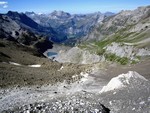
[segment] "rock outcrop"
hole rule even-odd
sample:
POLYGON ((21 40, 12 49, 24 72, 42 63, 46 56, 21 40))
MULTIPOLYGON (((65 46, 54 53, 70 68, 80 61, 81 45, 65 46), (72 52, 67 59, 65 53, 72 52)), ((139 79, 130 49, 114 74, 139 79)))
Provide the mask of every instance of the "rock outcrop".
POLYGON ((150 86, 149 81, 142 76, 136 72, 132 71, 127 72, 129 73, 118 75, 118 76, 111 79, 109 83, 105 86, 103 88, 100 92, 100 94, 103 98, 104 99, 99 99, 104 103, 110 108, 112 113, 147 113, 149 110, 150 95, 149 97, 150 90, 150 86))
POLYGON ((127 89, 125 90, 130 90, 135 89, 133 90, 138 89, 139 91, 141 87, 142 90, 142 87, 145 88, 147 87, 148 80, 146 79, 142 76, 136 72, 132 71, 130 71, 126 74, 124 74, 118 75, 118 76, 111 79, 109 83, 105 86, 104 86, 100 92, 102 93, 112 91, 122 90, 127 89))
POLYGON ((95 54, 91 54, 89 51, 83 50, 77 47, 73 47, 73 48, 67 51, 60 51, 54 60, 56 60, 56 61, 64 63, 65 62, 73 63, 84 64, 90 64, 98 62, 102 60, 102 57, 99 56, 95 54))

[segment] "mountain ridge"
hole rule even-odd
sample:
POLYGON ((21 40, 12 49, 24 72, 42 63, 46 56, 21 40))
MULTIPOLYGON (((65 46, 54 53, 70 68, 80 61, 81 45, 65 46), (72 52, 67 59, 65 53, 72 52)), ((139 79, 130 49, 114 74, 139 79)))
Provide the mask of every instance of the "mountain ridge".
MULTIPOLYGON (((0 17, 0 23, 1 21, 0 30, 0 37, 1 39, 5 39, 9 40, 14 41, 22 45, 22 44, 26 46, 33 46, 37 48, 40 52, 46 51, 46 49, 51 48, 52 48, 52 43, 49 39, 49 37, 48 35, 44 35, 40 30, 39 32, 39 25, 32 20, 24 14, 20 14, 16 12, 8 12, 8 14, 1 14, 0 17), (40 48, 36 45, 40 43, 46 43, 50 44, 48 46, 46 45, 40 48), (48 48, 45 48, 46 46, 48 48), (44 47, 45 49, 43 50, 44 47)), ((52 29, 49 29, 49 33, 51 30, 52 29)), ((53 30, 51 34, 53 35, 53 30)))
POLYGON ((72 14, 62 11, 54 11, 48 14, 42 14, 40 15, 33 12, 26 12, 25 14, 35 21, 36 22, 41 25, 46 26, 51 26, 54 30, 60 34, 62 34, 66 36, 68 40, 68 42, 75 41, 75 43, 76 43, 78 39, 83 37, 84 36, 90 31, 91 31, 96 24, 100 22, 105 18, 109 16, 115 15, 112 13, 108 13, 104 14, 99 12, 86 14, 72 14))
POLYGON ((119 13, 110 17, 106 18, 97 26, 85 37, 81 40, 81 42, 78 46, 79 48, 87 50, 91 52, 91 53, 95 53, 99 55, 100 56, 104 56, 106 61, 107 60, 112 62, 116 62, 125 65, 131 63, 131 64, 138 63, 140 60, 146 58, 144 57, 149 57, 150 53, 150 6, 145 6, 147 7, 140 7, 134 10, 122 11, 119 13))
MULTIPOLYGON (((88 40, 93 39, 93 40, 97 39, 95 40, 100 40, 108 36, 113 34, 114 33, 115 33, 120 30, 123 29, 127 28, 129 32, 129 27, 133 27, 137 24, 144 20, 149 18, 150 8, 149 8, 150 6, 144 6, 146 7, 142 6, 144 7, 138 7, 137 9, 133 10, 125 10, 125 11, 123 10, 117 14, 114 15, 103 20, 102 23, 101 23, 92 30, 94 31, 92 31, 85 37, 84 38, 88 40)), ((146 21, 145 22, 146 24, 146 21)), ((148 24, 148 21, 147 22, 148 24)))

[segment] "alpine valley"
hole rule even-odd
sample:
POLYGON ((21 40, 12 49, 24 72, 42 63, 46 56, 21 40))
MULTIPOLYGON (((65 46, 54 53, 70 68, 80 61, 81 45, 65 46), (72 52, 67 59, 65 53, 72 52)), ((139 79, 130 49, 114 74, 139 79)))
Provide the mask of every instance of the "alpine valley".
POLYGON ((107 12, 105 13, 98 12, 86 14, 72 14, 62 11, 54 11, 50 13, 36 13, 27 11, 24 13, 9 11, 5 14, 0 14, 0 112, 3 113, 149 113, 150 99, 150 51, 150 6, 141 6, 134 10, 123 10, 118 13, 107 12))

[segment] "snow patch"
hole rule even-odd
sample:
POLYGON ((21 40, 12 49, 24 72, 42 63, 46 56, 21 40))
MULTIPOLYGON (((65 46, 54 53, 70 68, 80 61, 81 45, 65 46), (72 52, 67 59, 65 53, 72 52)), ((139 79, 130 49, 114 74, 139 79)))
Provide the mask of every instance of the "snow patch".
POLYGON ((21 64, 13 62, 9 62, 9 64, 16 65, 17 66, 21 66, 21 64))
POLYGON ((135 108, 132 108, 132 110, 135 110, 135 108))
POLYGON ((57 71, 61 71, 64 67, 62 65, 61 68, 57 71))
POLYGON ((95 113, 98 113, 99 111, 99 109, 95 109, 95 111, 94 109, 95 113))
POLYGON ((109 104, 112 105, 112 101, 109 101, 109 104))
POLYGON ((136 86, 140 85, 146 81, 149 81, 142 76, 136 72, 132 71, 130 71, 126 74, 122 74, 118 76, 111 79, 109 83, 105 86, 104 86, 100 92, 101 93, 111 91, 117 90, 125 88, 138 87, 136 86))
POLYGON ((41 65, 39 64, 35 64, 37 65, 28 65, 28 67, 41 67, 41 65))
POLYGON ((145 102, 143 101, 142 100, 139 104, 143 105, 145 102))
MULTIPOLYGON (((10 64, 18 66, 22 66, 22 64, 17 63, 9 61, 9 65, 10 64)), ((26 65, 24 66, 33 67, 41 67, 41 65, 39 64, 35 64, 37 65, 26 65)), ((7 62, 2 62, 5 63, 7 62)))

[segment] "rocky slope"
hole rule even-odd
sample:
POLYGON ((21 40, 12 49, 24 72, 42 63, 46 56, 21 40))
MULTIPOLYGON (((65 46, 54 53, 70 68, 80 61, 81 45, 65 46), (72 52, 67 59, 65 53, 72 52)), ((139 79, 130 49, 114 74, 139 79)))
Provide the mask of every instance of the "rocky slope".
POLYGON ((144 7, 140 7, 132 11, 130 10, 122 11, 119 13, 113 16, 109 17, 105 19, 89 34, 84 38, 87 38, 87 40, 95 39, 97 40, 104 39, 102 38, 106 37, 110 35, 113 35, 119 32, 123 32, 122 35, 128 35, 125 37, 127 37, 131 35, 137 35, 145 33, 147 30, 147 34, 148 32, 147 28, 149 28, 148 25, 149 27, 150 6, 146 6, 144 7))
POLYGON ((55 33, 53 29, 49 26, 48 28, 46 27, 44 27, 40 25, 27 16, 23 13, 14 12, 10 11, 8 11, 8 13, 6 15, 16 22, 16 23, 25 28, 32 29, 30 30, 42 33, 49 33, 54 34, 55 33))
POLYGON ((48 39, 51 37, 55 36, 55 32, 51 29, 53 28, 46 28, 39 25, 24 14, 20 14, 16 12, 12 12, 10 11, 6 14, 1 14, 0 17, 0 23, 1 21, 0 28, 0 37, 1 39, 5 39, 17 42, 21 44, 23 44, 27 46, 33 46, 37 48, 41 53, 47 50, 48 49, 52 48, 52 42, 48 39), (46 33, 48 34, 45 34, 46 33), (44 46, 41 46, 42 45, 44 46))
MULTIPOLYGON (((93 85, 98 89, 94 91, 96 92, 92 92, 90 88, 88 88, 90 83, 86 81, 91 81, 89 76, 85 79, 88 79, 83 81, 79 80, 78 82, 71 84, 67 84, 63 83, 56 85, 52 86, 48 86, 46 85, 38 88, 34 87, 17 89, 0 90, 1 92, 1 101, 0 108, 2 105, 2 110, 6 109, 5 112, 16 112, 14 113, 23 112, 45 112, 47 113, 52 112, 57 113, 66 112, 70 113, 83 112, 100 113, 98 112, 105 113, 109 113, 109 110, 110 110, 111 113, 124 113, 128 112, 133 113, 131 112, 142 113, 148 113, 149 109, 149 102, 150 102, 149 98, 149 93, 150 89, 149 85, 149 81, 142 76, 136 72, 131 71, 127 73, 119 75, 116 77, 112 78, 108 84, 101 89, 101 84, 103 87, 102 81, 100 81, 98 85, 93 85), (86 84, 87 88, 86 90, 83 86, 86 84), (108 108, 103 105, 109 106, 109 109, 108 108), (5 108, 9 108, 9 110, 7 109, 5 108), (81 89, 83 88, 84 90, 81 89), (11 103, 9 102, 12 101, 11 103)), ((103 79, 98 77, 102 77, 101 73, 94 81, 95 83, 97 79, 101 80, 105 80, 103 79)), ((90 76, 93 77, 93 75, 90 76)))
POLYGON ((105 19, 100 23, 98 27, 97 27, 82 40, 84 40, 79 46, 82 50, 83 48, 93 53, 95 53, 101 56, 104 56, 106 60, 112 61, 116 61, 122 64, 133 63, 135 63, 140 60, 140 58, 146 57, 150 55, 150 28, 150 6, 145 6, 147 7, 140 7, 132 11, 122 11, 119 13, 111 17, 109 17, 105 19))
MULTIPOLYGON (((150 91, 149 82, 149 81, 139 74, 137 72, 129 71, 128 73, 119 75, 119 76, 112 78, 109 83, 105 86, 103 88, 100 92, 100 94, 102 97, 103 102, 106 102, 109 107, 112 108, 111 111, 113 113, 124 113, 128 112, 133 113, 142 113, 140 112, 146 113, 148 112, 148 108, 150 100, 150 96, 148 95, 150 91)), ((100 98, 99 102, 101 100, 100 98)))

